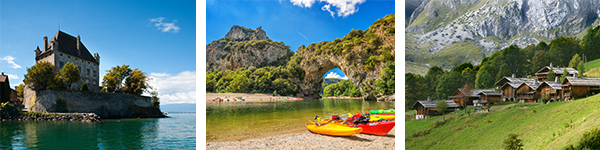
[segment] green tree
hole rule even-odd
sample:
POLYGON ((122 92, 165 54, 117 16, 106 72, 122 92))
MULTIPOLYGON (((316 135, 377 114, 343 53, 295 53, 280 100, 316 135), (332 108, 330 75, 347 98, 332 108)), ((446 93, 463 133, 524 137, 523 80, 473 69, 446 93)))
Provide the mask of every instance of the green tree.
MULTIPOLYGON (((431 96, 435 91, 434 92, 430 92, 425 89, 429 89, 430 88, 426 85, 429 84, 424 82, 426 79, 421 76, 422 75, 410 73, 406 73, 405 76, 405 106, 406 110, 411 109, 412 105, 416 103, 418 99, 419 100, 422 100, 427 98, 427 96, 431 96)), ((437 87, 437 83, 435 86, 437 87)))
POLYGON ((585 67, 584 69, 584 64, 581 60, 578 65, 577 69, 580 75, 583 76, 585 69, 584 71, 585 67))
POLYGON ((571 68, 579 69, 579 65, 582 59, 581 58, 578 54, 575 54, 570 61, 568 67, 571 68))
POLYGON ((160 98, 158 96, 158 92, 155 90, 150 93, 151 95, 151 102, 153 107, 160 109, 160 98))
POLYGON ((551 42, 549 52, 551 58, 556 65, 565 66, 567 66, 571 57, 572 56, 577 53, 579 53, 582 51, 580 46, 579 43, 580 40, 575 37, 559 37, 551 42))
MULTIPOLYGON (((426 92, 424 92, 425 95, 433 95, 435 92, 435 90, 442 75, 446 73, 441 67, 435 66, 430 68, 425 76, 424 75, 425 81, 419 81, 421 82, 425 82, 421 84, 425 84, 423 86, 427 88, 426 92)), ((426 96, 425 97, 421 97, 418 99, 425 99, 426 96)))
POLYGON ((79 81, 81 76, 80 74, 79 67, 71 62, 67 62, 61 69, 60 71, 60 75, 64 81, 68 89, 71 89, 73 84, 79 81))
POLYGON ((444 101, 446 100, 439 100, 436 104, 436 110, 442 114, 444 120, 445 120, 445 116, 444 114, 447 109, 449 105, 444 101))
POLYGON ((217 81, 217 77, 214 72, 208 71, 207 70, 206 83, 206 88, 207 92, 215 92, 216 85, 217 81))
MULTIPOLYGON (((546 51, 537 51, 532 59, 532 63, 531 72, 535 73, 536 72, 550 63, 550 59, 548 58, 547 53, 546 51)), ((540 45, 539 43, 538 45, 540 45)))
POLYGON ((550 68, 547 75, 547 79, 550 81, 554 80, 556 77, 556 72, 555 74, 552 67, 550 67, 550 68))
POLYGON ((523 147, 524 145, 522 143, 522 139, 519 139, 517 134, 512 134, 512 133, 508 135, 508 138, 503 141, 503 149, 506 150, 523 150, 522 146, 523 147))
POLYGON ((17 94, 19 99, 20 97, 22 100, 23 96, 24 88, 24 84, 20 83, 22 84, 19 84, 16 88, 17 94))
POLYGON ((590 27, 588 30, 588 34, 587 35, 583 37, 582 44, 583 42, 583 48, 585 52, 585 56, 587 56, 587 59, 592 60, 594 60, 600 58, 600 53, 597 52, 598 49, 600 49, 600 39, 600 26, 597 26, 593 28, 590 27))
POLYGON ((138 96, 149 89, 150 87, 148 84, 149 79, 144 72, 141 71, 135 68, 125 80, 124 91, 125 94, 138 95, 138 96))
POLYGON ((29 87, 34 90, 40 90, 51 89, 54 87, 61 87, 57 85, 56 84, 61 81, 59 77, 54 72, 54 68, 52 64, 48 62, 40 62, 29 68, 27 68, 27 73, 25 74, 23 82, 26 84, 30 85, 29 87))
POLYGON ((226 90, 226 91, 236 93, 240 93, 247 92, 248 89, 251 84, 250 83, 248 77, 242 74, 237 74, 239 75, 235 75, 233 79, 230 83, 226 90))
POLYGON ((121 91, 123 87, 122 81, 129 77, 132 72, 132 71, 129 67, 129 65, 125 65, 119 66, 118 65, 115 67, 113 67, 109 70, 107 70, 107 74, 103 77, 103 86, 106 88, 107 92, 112 92, 112 93, 121 91))
MULTIPOLYGON (((564 81, 564 80, 566 77, 568 73, 567 69, 565 67, 563 70, 563 73, 560 78, 560 81, 564 81)), ((550 77, 549 80, 551 80, 550 77)))
POLYGON ((88 84, 85 82, 83 82, 80 88, 80 91, 89 91, 88 84))
POLYGON ((492 87, 495 82, 494 78, 492 76, 488 71, 487 69, 480 69, 480 70, 477 74, 477 78, 475 83, 476 88, 480 89, 484 89, 492 87))
POLYGON ((445 99, 463 85, 464 85, 464 83, 462 79, 463 78, 461 73, 455 71, 451 71, 451 72, 444 74, 440 79, 436 89, 435 95, 436 99, 445 99))

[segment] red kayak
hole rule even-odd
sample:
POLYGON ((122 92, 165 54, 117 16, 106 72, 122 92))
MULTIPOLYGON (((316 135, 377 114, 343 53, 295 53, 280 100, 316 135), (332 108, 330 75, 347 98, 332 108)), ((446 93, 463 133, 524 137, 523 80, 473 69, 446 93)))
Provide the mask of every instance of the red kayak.
POLYGON ((395 125, 395 121, 389 121, 387 122, 379 122, 361 123, 355 126, 360 127, 363 129, 361 133, 365 134, 382 135, 387 135, 387 133, 393 129, 395 125))

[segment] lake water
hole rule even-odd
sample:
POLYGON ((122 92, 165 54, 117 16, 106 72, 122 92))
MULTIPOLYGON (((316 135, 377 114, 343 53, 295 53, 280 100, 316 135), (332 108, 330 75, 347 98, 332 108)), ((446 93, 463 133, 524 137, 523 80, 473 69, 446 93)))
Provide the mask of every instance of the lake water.
POLYGON ((169 113, 170 118, 136 119, 108 119, 97 122, 91 123, 64 121, 0 121, 0 149, 195 149, 196 141, 196 118, 195 111, 191 113, 169 113))
POLYGON ((369 111, 367 110, 394 108, 394 102, 380 102, 366 101, 354 99, 330 100, 315 100, 310 100, 279 102, 208 102, 206 111, 206 138, 207 142, 230 141, 236 141, 282 134, 307 131, 305 125, 309 120, 313 121, 316 116, 322 116, 329 117, 333 115, 339 115, 342 117, 347 117, 349 113, 355 114, 358 111, 362 113, 369 111))

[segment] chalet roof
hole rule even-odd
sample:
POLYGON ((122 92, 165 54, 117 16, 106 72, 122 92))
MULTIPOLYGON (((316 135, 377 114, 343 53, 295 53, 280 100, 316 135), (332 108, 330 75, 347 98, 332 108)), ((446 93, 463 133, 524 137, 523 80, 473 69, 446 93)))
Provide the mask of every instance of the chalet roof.
POLYGON ((502 94, 502 93, 495 91, 483 91, 479 93, 479 95, 484 94, 482 95, 495 96, 501 96, 502 94))
POLYGON ((503 78, 496 82, 495 85, 496 86, 502 86, 506 83, 508 82, 509 83, 521 83, 530 82, 530 83, 534 82, 535 79, 531 78, 524 78, 508 77, 503 77, 503 78))
POLYGON ((538 82, 535 82, 531 83, 524 83, 522 84, 517 88, 521 88, 519 87, 526 85, 530 88, 535 91, 536 89, 537 91, 537 89, 541 84, 538 82))
MULTIPOLYGON (((535 73, 535 75, 538 75, 547 74, 550 69, 550 67, 548 66, 546 66, 544 67, 535 73)), ((558 75, 562 75, 565 68, 563 67, 552 67, 553 72, 558 75)), ((568 74, 579 74, 577 70, 573 68, 566 68, 568 72, 568 74)))
POLYGON ((561 86, 577 85, 578 86, 600 86, 600 78, 594 77, 566 77, 561 86))
POLYGON ((549 81, 545 81, 537 88, 544 86, 542 85, 547 85, 554 89, 559 90, 561 90, 562 89, 561 84, 560 82, 549 81))
POLYGON ((500 89, 504 89, 504 88, 509 86, 514 88, 518 88, 521 84, 525 84, 522 82, 512 83, 508 82, 510 83, 506 83, 500 87, 500 89))
MULTIPOLYGON (((415 108, 416 105, 419 104, 423 105, 425 108, 435 108, 436 104, 439 100, 435 100, 429 101, 426 100, 422 101, 418 101, 411 107, 414 108, 415 108)), ((443 100, 448 104, 448 108, 455 108, 459 107, 458 104, 457 104, 452 100, 443 100)))
MULTIPOLYGON (((93 62, 97 62, 96 60, 81 41, 81 56, 77 51, 77 38, 59 30, 49 42, 48 46, 49 45, 54 41, 58 43, 58 51, 66 53, 70 55, 74 56, 93 62)), ((48 50, 44 50, 43 53, 44 53, 48 50)))

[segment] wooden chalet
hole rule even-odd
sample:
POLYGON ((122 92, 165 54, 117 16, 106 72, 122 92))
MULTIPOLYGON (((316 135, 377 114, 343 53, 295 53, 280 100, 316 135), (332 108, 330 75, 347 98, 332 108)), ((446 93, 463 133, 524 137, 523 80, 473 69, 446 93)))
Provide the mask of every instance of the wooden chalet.
MULTIPOLYGON (((563 75, 564 73, 564 69, 566 68, 552 67, 552 64, 549 65, 551 66, 548 66, 544 67, 535 73, 536 77, 537 80, 541 82, 546 81, 547 81, 547 75, 549 72, 551 67, 553 71, 558 77, 559 77, 563 75)), ((579 74, 577 70, 573 68, 567 68, 566 67, 568 76, 573 76, 577 74, 579 74)))
POLYGON ((480 98, 479 100, 475 100, 472 102, 476 105, 474 106, 489 106, 489 104, 491 104, 501 102, 501 100, 502 94, 499 92, 488 90, 490 91, 487 90, 483 91, 482 91, 478 94, 480 98))
POLYGON ((514 74, 513 73, 512 77, 504 77, 495 83, 494 86, 497 86, 495 87, 499 88, 503 86, 507 83, 519 84, 522 83, 533 83, 535 79, 531 78, 516 78, 514 74))
POLYGON ((594 77, 578 77, 574 76, 576 77, 566 77, 562 83, 561 88, 562 86, 562 92, 563 100, 573 100, 579 98, 585 97, 596 94, 600 91, 600 78, 594 77))
MULTIPOLYGON (((491 93, 495 92, 493 90, 485 89, 473 89, 469 92, 465 91, 462 89, 458 89, 453 95, 448 97, 448 98, 453 100, 456 103, 462 108, 464 108, 468 106, 469 105, 474 105, 474 100, 481 100, 481 96, 479 95, 480 93, 485 91, 486 92, 491 93)), ((480 102, 482 101, 477 101, 480 102)))
POLYGON ((539 87, 537 88, 536 93, 539 93, 539 98, 543 98, 546 96, 548 96, 550 102, 561 101, 563 101, 562 95, 562 91, 561 82, 551 81, 543 81, 545 82, 541 83, 539 87))
POLYGON ((516 96, 516 89, 523 84, 525 83, 521 82, 519 83, 506 83, 502 86, 500 88, 502 95, 501 100, 504 101, 515 101, 517 97, 516 96))
MULTIPOLYGON (((439 100, 426 100, 422 101, 418 101, 411 107, 416 110, 416 119, 424 119, 430 117, 430 116, 441 115, 436 109, 436 105, 439 100)), ((443 113, 445 114, 459 109, 459 105, 458 105, 452 100, 443 100, 448 104, 448 108, 447 111, 443 113)))
POLYGON ((529 83, 524 83, 522 84, 517 88, 515 93, 517 97, 516 98, 519 102, 520 103, 525 103, 536 102, 539 97, 539 95, 535 93, 540 84, 537 81, 531 84, 529 83))

